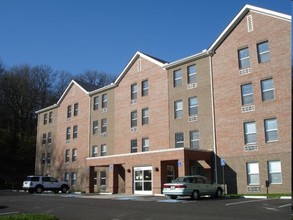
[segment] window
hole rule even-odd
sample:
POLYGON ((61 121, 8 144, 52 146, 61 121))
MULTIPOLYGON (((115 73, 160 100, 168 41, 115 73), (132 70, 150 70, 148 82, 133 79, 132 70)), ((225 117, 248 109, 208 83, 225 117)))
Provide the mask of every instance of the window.
POLYGON ((182 100, 178 100, 180 101, 175 101, 174 103, 174 107, 175 113, 174 111, 175 119, 180 118, 184 117, 183 116, 183 105, 182 100))
POLYGON ((94 172, 94 177, 93 178, 94 180, 93 183, 95 187, 97 185, 97 181, 98 177, 97 171, 94 172))
POLYGON ((256 136, 256 126, 255 122, 248 122, 244 123, 245 139, 245 144, 257 143, 256 136))
POLYGON ((52 123, 53 119, 53 112, 49 112, 49 123, 52 123))
POLYGON ((66 149, 65 154, 65 161, 66 163, 70 162, 70 150, 68 149, 66 149))
POLYGON ((273 79, 265 79, 267 80, 263 80, 261 81, 262 95, 262 100, 264 101, 273 100, 275 97, 274 92, 275 94, 274 89, 275 91, 274 86, 274 84, 273 79))
POLYGON ((181 70, 177 70, 173 72, 173 86, 176 87, 181 87, 182 85, 182 75, 181 70))
POLYGON ((51 154, 49 153, 47 153, 47 164, 50 165, 51 163, 51 154))
POLYGON ((189 116, 199 115, 198 114, 198 102, 197 97, 192 97, 190 98, 189 99, 189 116))
POLYGON ((67 118, 70 118, 71 117, 71 113, 72 109, 70 108, 72 108, 70 104, 67 108, 67 118))
POLYGON ((43 123, 44 125, 47 124, 47 113, 44 114, 43 123))
POLYGON ((254 103, 253 96, 253 88, 251 83, 243 85, 241 87, 242 102, 242 105, 250 105, 254 103))
POLYGON ((71 185, 74 186, 76 185, 77 175, 77 173, 76 172, 72 172, 71 177, 71 185))
POLYGON ((142 80, 142 96, 148 96, 148 80, 144 80, 143 82, 142 80))
POLYGON ((98 155, 98 147, 99 146, 95 145, 93 146, 92 147, 92 157, 97 157, 98 155))
POLYGON ((43 153, 42 156, 41 160, 43 161, 41 162, 43 166, 44 164, 45 166, 46 160, 45 153, 43 153))
POLYGON ((107 133, 107 119, 105 118, 101 120, 101 133, 103 134, 107 133))
POLYGON ((278 140, 278 136, 277 119, 275 118, 271 118, 273 119, 267 119, 264 121, 265 127, 265 136, 266 142, 278 141, 276 140, 278 140))
POLYGON ((132 84, 131 87, 131 100, 136 100, 137 98, 137 84, 132 84))
POLYGON ((99 96, 96 96, 94 97, 93 110, 98 110, 99 106, 99 96))
POLYGON ((77 138, 78 136, 78 126, 76 125, 74 126, 73 127, 73 139, 77 138))
POLYGON ((77 116, 78 114, 78 103, 75 103, 74 106, 74 116, 77 116))
POLYGON ((199 149, 199 131, 190 131, 190 148, 193 149, 199 149))
POLYGON ((99 134, 98 133, 98 120, 94 120, 96 121, 93 121, 93 135, 99 134))
POLYGON ((43 133, 43 135, 42 144, 46 144, 46 133, 43 133))
POLYGON ((67 127, 66 132, 66 139, 67 141, 70 140, 71 136, 71 128, 69 127, 67 127))
POLYGON ((72 149, 72 162, 77 161, 77 149, 72 149))
POLYGON ((258 44, 257 44, 258 60, 259 63, 263 63, 271 61, 270 60, 270 55, 269 42, 267 41, 263 42, 262 42, 258 44))
POLYGON ((282 184, 282 177, 281 166, 281 162, 279 161, 269 161, 268 163, 269 179, 270 184, 282 184))
POLYGON ((107 108, 108 96, 107 94, 103 94, 102 97, 102 107, 103 109, 107 108))
POLYGON ((105 144, 102 144, 101 147, 101 156, 106 156, 107 154, 107 148, 105 144))
POLYGON ((188 66, 187 69, 188 80, 188 84, 192 84, 197 82, 196 74, 197 74, 196 66, 194 65, 190 65, 192 66, 188 66))
POLYGON ((184 135, 181 131, 180 133, 176 133, 175 136, 175 147, 178 148, 184 147, 184 135))
POLYGON ((146 109, 142 109, 142 125, 145 125, 149 123, 149 112, 148 108, 144 108, 146 109))
POLYGON ((175 181, 175 166, 173 165, 167 165, 167 181, 168 183, 173 181, 174 179, 175 181))
POLYGON ((142 141, 142 151, 144 152, 149 151, 149 138, 143 138, 142 141))
POLYGON ((52 141, 52 133, 50 132, 48 132, 48 143, 49 145, 52 141))
POLYGON ((131 140, 131 153, 136 153, 137 151, 137 140, 131 140))
POLYGON ((64 176, 64 181, 67 182, 69 181, 69 177, 70 177, 69 173, 66 172, 64 176))
POLYGON ((238 50, 239 67, 240 69, 244 69, 250 67, 250 62, 249 51, 248 47, 243 49, 238 50))
POLYGON ((258 162, 249 162, 251 163, 247 163, 247 184, 250 185, 258 185, 260 184, 259 177, 259 166, 258 162))
POLYGON ((137 111, 133 111, 132 113, 131 111, 131 128, 137 127, 137 111))

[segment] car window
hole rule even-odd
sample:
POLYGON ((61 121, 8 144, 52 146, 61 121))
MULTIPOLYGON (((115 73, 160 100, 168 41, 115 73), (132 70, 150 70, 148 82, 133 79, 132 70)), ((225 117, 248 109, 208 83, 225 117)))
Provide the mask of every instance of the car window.
POLYGON ((197 183, 197 178, 195 177, 192 178, 192 183, 197 183))
POLYGON ((197 183, 201 183, 200 184, 204 183, 203 179, 201 177, 197 177, 197 183))
POLYGON ((39 177, 31 177, 31 180, 30 181, 38 182, 39 181, 39 177))
POLYGON ((50 177, 42 177, 42 181, 45 182, 50 182, 50 177))

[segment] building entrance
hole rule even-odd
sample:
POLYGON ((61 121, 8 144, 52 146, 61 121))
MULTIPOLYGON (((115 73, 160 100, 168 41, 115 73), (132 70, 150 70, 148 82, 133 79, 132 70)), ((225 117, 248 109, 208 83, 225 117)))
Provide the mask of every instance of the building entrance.
POLYGON ((133 175, 134 185, 134 194, 152 194, 152 167, 150 166, 146 166, 148 167, 136 167, 135 166, 133 175))

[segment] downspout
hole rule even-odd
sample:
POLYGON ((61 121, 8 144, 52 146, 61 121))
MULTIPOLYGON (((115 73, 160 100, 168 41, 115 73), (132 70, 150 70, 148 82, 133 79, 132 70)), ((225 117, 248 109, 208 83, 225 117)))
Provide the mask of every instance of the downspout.
POLYGON ((212 111, 212 115, 213 137, 213 142, 214 160, 214 173, 215 183, 218 183, 218 177, 217 166, 218 168, 217 161, 217 152, 216 135, 215 117, 214 99, 214 94, 213 77, 213 71, 212 58, 214 54, 214 51, 209 51, 210 69, 210 77, 211 93, 211 97, 212 111))

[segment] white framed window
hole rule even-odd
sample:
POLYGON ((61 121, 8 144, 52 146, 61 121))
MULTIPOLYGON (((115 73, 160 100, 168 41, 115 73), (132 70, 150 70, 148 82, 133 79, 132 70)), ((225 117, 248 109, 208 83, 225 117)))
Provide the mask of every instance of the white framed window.
POLYGON ((93 110, 98 110, 99 106, 99 96, 95 96, 94 99, 93 106, 93 110))
POLYGON ((98 120, 94 120, 96 121, 93 121, 93 125, 92 129, 93 131, 93 135, 99 134, 98 133, 98 120))
POLYGON ((142 80, 142 88, 141 86, 142 90, 142 96, 148 96, 148 88, 149 90, 148 84, 148 80, 144 80, 143 82, 142 80))
POLYGON ((50 165, 51 163, 51 153, 47 153, 47 164, 50 165))
POLYGON ((107 108, 108 98, 108 94, 103 94, 102 97, 102 107, 103 109, 107 108))
POLYGON ((181 70, 177 70, 173 72, 173 86, 176 87, 181 87, 182 85, 182 75, 181 70))
POLYGON ((53 121, 53 112, 49 112, 49 123, 52 123, 53 121))
POLYGON ((132 84, 131 87, 131 100, 137 100, 137 84, 135 83, 136 84, 132 84))
POLYGON ((177 100, 179 101, 175 101, 174 104, 174 113, 175 119, 180 118, 184 117, 183 116, 183 104, 182 100, 177 100))
POLYGON ((92 147, 92 157, 97 157, 98 155, 98 147, 99 146, 95 145, 93 146, 92 147))
POLYGON ((136 153, 137 151, 137 140, 135 139, 133 140, 131 140, 131 153, 136 153))
POLYGON ((105 118, 101 120, 101 132, 102 134, 106 134, 107 132, 107 119, 105 118))
POLYGON ((199 149, 199 131, 190 131, 190 148, 193 149, 199 149))
POLYGON ((77 173, 76 172, 72 172, 71 175, 71 185, 74 186, 76 185, 77 177, 77 173))
POLYGON ((256 123, 254 122, 247 122, 245 123, 244 124, 245 141, 245 144, 250 144, 257 143, 256 130, 256 123))
POLYGON ((187 67, 188 84, 192 84, 197 82, 197 72, 196 65, 192 65, 187 67))
POLYGON ((188 99, 189 103, 189 116, 199 115, 198 114, 198 101, 197 97, 192 97, 188 99))
POLYGON ((72 113, 72 106, 70 105, 68 106, 67 107, 67 118, 70 118, 72 113))
POLYGON ((46 161, 46 157, 45 153, 43 153, 41 159, 42 163, 41 161, 42 165, 45 165, 46 161))
POLYGON ((75 148, 76 149, 72 149, 72 162, 78 161, 77 160, 77 149, 75 148))
POLYGON ((71 136, 71 127, 67 127, 66 130, 66 139, 67 141, 70 140, 71 136))
POLYGON ((65 151, 65 163, 69 163, 70 161, 70 151, 71 150, 67 149, 65 151))
POLYGON ((131 111, 131 128, 137 127, 137 111, 133 111, 132 113, 131 111))
POLYGON ((258 62, 261 63, 269 62, 270 60, 270 55, 269 42, 267 41, 263 41, 265 42, 258 43, 257 46, 258 58, 258 62))
POLYGON ((149 122, 149 109, 147 108, 143 109, 142 110, 142 125, 147 125, 149 122))
POLYGON ((48 144, 51 144, 52 142, 52 132, 48 132, 48 144))
POLYGON ((247 48, 249 47, 238 50, 238 54, 239 68, 242 69, 249 68, 250 66, 250 61, 249 48, 247 48))
POLYGON ((149 151, 149 138, 143 138, 142 141, 142 151, 144 152, 149 151))
POLYGON ((45 133, 43 133, 42 144, 46 144, 46 140, 47 142, 46 138, 47 140, 47 134, 45 133))
POLYGON ((184 147, 184 133, 180 132, 179 133, 175 133, 175 146, 176 148, 180 148, 184 147))
POLYGON ((278 141, 278 132, 277 119, 275 118, 270 118, 272 119, 268 119, 264 120, 265 130, 265 136, 266 142, 269 142, 278 141))
POLYGON ((95 171, 93 177, 94 175, 93 179, 94 181, 93 182, 94 186, 97 186, 98 180, 97 182, 98 178, 98 174, 97 171, 95 171))
POLYGON ((106 186, 106 171, 102 170, 104 171, 100 171, 100 186, 106 186))
POLYGON ((281 165, 281 161, 268 161, 268 165, 269 179, 270 184, 282 184, 282 176, 281 165))
POLYGON ((253 94, 253 88, 252 83, 247 83, 249 84, 241 85, 241 91, 242 101, 242 105, 252 105, 254 103, 253 94))
POLYGON ((43 117, 43 123, 44 125, 47 124, 47 113, 45 113, 43 117))
POLYGON ((64 181, 67 182, 68 182, 70 178, 70 175, 67 171, 64 175, 64 181))
POLYGON ((74 105, 73 114, 74 116, 78 116, 78 105, 79 107, 78 103, 75 103, 74 105))
POLYGON ((264 101, 273 100, 275 97, 275 92, 274 83, 272 78, 264 80, 261 81, 262 95, 262 100, 264 101))
POLYGON ((258 185, 260 184, 259 171, 259 166, 258 162, 248 162, 247 165, 247 184, 250 185, 258 185))
POLYGON ((107 146, 104 144, 102 144, 101 147, 101 156, 106 156, 107 154, 107 146))
POLYGON ((78 127, 79 126, 75 125, 73 127, 73 139, 77 138, 78 136, 78 127))

